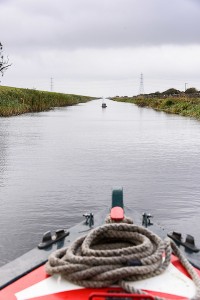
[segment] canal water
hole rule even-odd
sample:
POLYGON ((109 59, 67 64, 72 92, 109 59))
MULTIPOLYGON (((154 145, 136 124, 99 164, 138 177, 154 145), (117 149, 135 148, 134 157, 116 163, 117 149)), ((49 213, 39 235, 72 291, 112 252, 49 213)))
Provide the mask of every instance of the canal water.
POLYGON ((140 212, 147 212, 153 214, 155 222, 174 230, 193 234, 200 245, 199 231, 200 201, 200 121, 175 115, 170 115, 147 108, 140 108, 132 104, 114 102, 106 99, 107 109, 102 109, 100 100, 95 100, 90 102, 70 107, 55 109, 51 111, 0 119, 0 266, 33 248, 39 243, 44 232, 74 225, 83 220, 83 212, 96 212, 110 204, 112 188, 118 186, 123 187, 125 204, 140 212))

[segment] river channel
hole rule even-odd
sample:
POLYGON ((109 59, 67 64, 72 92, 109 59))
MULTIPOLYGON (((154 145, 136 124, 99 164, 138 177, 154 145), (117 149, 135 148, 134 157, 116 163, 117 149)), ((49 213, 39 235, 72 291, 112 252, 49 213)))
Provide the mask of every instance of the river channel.
POLYGON ((90 102, 40 113, 29 114, 8 118, 0 118, 0 266, 33 248, 40 242, 43 233, 49 230, 69 227, 83 220, 83 212, 96 212, 103 207, 110 205, 112 188, 116 186, 123 187, 125 204, 142 213, 146 211, 154 216, 153 221, 158 222, 172 230, 193 234, 200 246, 199 228, 200 208, 200 121, 176 115, 170 115, 147 108, 141 108, 129 103, 122 103, 106 100, 107 108, 102 109, 100 100, 94 100, 90 102))

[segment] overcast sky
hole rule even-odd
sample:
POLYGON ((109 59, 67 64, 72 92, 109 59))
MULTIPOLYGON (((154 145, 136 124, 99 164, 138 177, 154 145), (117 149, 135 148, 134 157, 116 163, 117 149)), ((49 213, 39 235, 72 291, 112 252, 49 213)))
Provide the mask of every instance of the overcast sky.
POLYGON ((200 91, 200 0, 49 0, 0 0, 0 40, 4 48, 4 55, 8 55, 12 65, 5 73, 1 81, 1 85, 30 88, 60 92, 96 96, 135 95, 140 92, 141 72, 143 76, 143 85, 145 93, 165 90, 172 87, 182 90, 189 87, 195 87, 200 91))

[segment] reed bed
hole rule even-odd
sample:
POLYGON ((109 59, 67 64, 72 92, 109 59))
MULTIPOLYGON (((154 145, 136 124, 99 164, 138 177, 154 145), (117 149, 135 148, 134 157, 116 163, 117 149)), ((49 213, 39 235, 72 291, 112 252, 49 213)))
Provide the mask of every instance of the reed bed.
POLYGON ((0 117, 7 117, 21 114, 31 112, 39 112, 49 110, 55 107, 69 106, 74 105, 80 103, 86 102, 95 98, 90 97, 70 94, 65 94, 52 92, 40 91, 32 89, 26 89, 10 87, 0 86, 0 117))
POLYGON ((121 102, 127 102, 136 104, 137 106, 144 107, 149 107, 159 111, 163 111, 167 113, 174 114, 191 117, 193 118, 200 119, 200 98, 196 97, 175 97, 171 96, 163 98, 156 98, 142 97, 137 96, 139 97, 118 97, 111 99, 113 100, 121 102))

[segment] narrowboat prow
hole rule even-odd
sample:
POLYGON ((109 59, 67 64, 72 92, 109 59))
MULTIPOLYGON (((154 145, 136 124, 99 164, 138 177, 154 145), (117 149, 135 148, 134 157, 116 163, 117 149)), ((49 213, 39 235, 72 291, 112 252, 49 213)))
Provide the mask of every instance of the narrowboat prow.
POLYGON ((84 214, 85 220, 70 229, 57 231, 55 235, 59 239, 52 242, 52 235, 47 232, 38 247, 12 262, 0 268, 0 300, 57 300, 72 299, 76 300, 125 299, 166 299, 171 300, 200 299, 200 256, 192 238, 187 239, 195 248, 192 261, 196 262, 196 268, 191 264, 171 238, 165 236, 165 232, 156 223, 151 221, 152 216, 148 213, 140 214, 125 206, 123 200, 123 188, 117 188, 112 191, 112 197, 111 206, 95 214, 91 213, 84 214))

